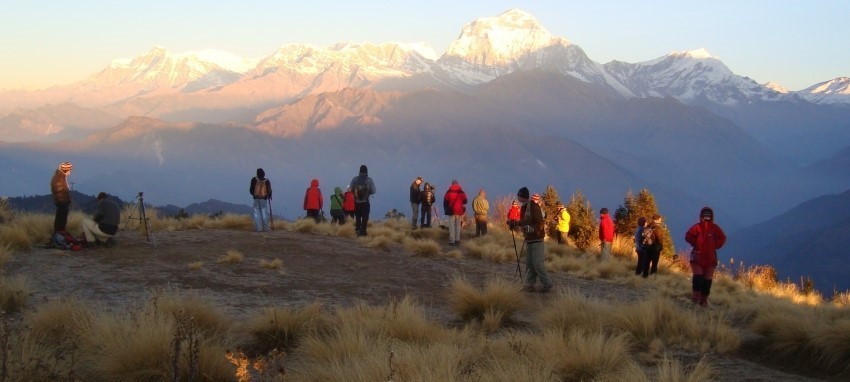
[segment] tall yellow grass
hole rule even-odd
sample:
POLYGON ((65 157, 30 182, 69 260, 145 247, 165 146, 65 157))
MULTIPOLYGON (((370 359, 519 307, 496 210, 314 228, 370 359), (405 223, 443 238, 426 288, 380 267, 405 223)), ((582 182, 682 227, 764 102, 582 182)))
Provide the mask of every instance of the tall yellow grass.
POLYGON ((3 312, 10 313, 18 312, 25 307, 28 302, 31 292, 31 288, 29 282, 25 276, 0 276, 0 308, 3 312))
POLYGON ((449 300, 453 310, 459 317, 465 320, 475 319, 482 320, 489 314, 489 319, 500 318, 502 322, 509 319, 525 305, 520 285, 501 278, 487 278, 483 289, 477 289, 464 279, 456 276, 452 281, 449 294, 449 300))

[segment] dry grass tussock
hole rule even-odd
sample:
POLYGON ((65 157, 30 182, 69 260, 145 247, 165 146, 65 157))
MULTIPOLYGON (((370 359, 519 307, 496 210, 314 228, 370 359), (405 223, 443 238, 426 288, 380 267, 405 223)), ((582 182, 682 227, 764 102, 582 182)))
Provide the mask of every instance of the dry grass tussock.
POLYGON ((277 270, 281 269, 283 265, 283 261, 280 259, 275 259, 270 261, 264 260, 266 259, 261 259, 259 263, 260 267, 264 268, 265 269, 270 269, 277 270))
POLYGON ((715 380, 714 375, 714 370, 704 358, 691 368, 685 368, 678 360, 665 356, 658 366, 656 375, 652 380, 660 382, 696 382, 711 381, 715 380))
POLYGON ((419 239, 405 238, 403 241, 405 248, 416 256, 432 258, 433 257, 440 257, 442 253, 440 245, 435 241, 431 239, 419 239))
POLYGON ((191 270, 198 270, 202 268, 204 264, 204 262, 202 261, 196 261, 187 264, 187 268, 191 270))
POLYGON ((850 371, 847 361, 850 357, 850 310, 830 306, 808 307, 781 301, 776 302, 762 302, 750 310, 750 329, 764 337, 763 341, 758 345, 766 358, 801 367, 821 370, 833 374, 849 375, 850 371))
POLYGON ((520 285, 501 278, 488 278, 485 282, 483 289, 477 289, 464 279, 456 276, 452 281, 449 294, 449 300, 454 312, 463 320, 483 320, 487 314, 491 323, 494 318, 501 317, 500 323, 510 319, 515 313, 524 307, 524 301, 520 285))
POLYGON ((31 288, 28 280, 23 276, 2 276, 0 279, 0 309, 6 313, 12 313, 20 311, 27 305, 31 292, 31 288))
POLYGON ((498 263, 515 262, 518 254, 522 247, 522 242, 518 240, 516 249, 511 243, 505 243, 497 238, 497 235, 489 235, 462 242, 461 246, 465 251, 468 256, 482 259, 498 263))
POLYGON ((0 269, 5 268, 6 263, 13 258, 14 251, 10 245, 6 244, 2 244, 0 247, 0 269))
POLYGON ((231 249, 227 250, 225 255, 220 257, 216 261, 216 263, 223 264, 230 264, 241 263, 244 258, 244 254, 237 250, 231 249))
POLYGON ((278 308, 266 308, 260 314, 248 320, 242 330, 251 337, 244 345, 250 354, 265 354, 275 349, 288 351, 295 347, 300 341, 311 333, 319 330, 324 327, 322 304, 315 302, 306 306, 295 308, 290 307, 278 308))

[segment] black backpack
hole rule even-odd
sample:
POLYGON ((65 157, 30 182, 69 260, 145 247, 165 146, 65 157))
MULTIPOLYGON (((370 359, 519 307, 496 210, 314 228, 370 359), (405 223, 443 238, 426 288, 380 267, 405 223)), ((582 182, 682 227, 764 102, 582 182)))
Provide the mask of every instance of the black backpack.
POLYGON ((368 182, 368 178, 364 177, 359 177, 356 182, 352 185, 352 189, 356 202, 367 202, 370 196, 368 182))

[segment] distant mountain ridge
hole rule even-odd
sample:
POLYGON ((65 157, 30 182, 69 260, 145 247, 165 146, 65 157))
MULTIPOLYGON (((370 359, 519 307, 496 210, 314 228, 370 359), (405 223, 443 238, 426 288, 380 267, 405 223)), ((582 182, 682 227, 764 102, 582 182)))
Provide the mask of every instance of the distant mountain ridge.
POLYGON ((739 230, 730 235, 727 248, 722 249, 723 257, 730 257, 749 265, 760 264, 767 264, 775 266, 781 278, 790 278, 797 282, 801 276, 812 277, 819 289, 829 296, 834 286, 839 291, 850 289, 847 260, 847 242, 850 237, 850 189, 842 193, 822 196, 805 202, 776 217, 750 227, 739 230))

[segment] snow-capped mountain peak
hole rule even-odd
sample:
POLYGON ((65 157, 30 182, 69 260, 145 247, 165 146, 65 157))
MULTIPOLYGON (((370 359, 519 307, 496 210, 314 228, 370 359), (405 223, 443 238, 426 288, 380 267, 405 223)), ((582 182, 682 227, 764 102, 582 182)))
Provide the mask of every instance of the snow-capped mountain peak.
POLYGON ((800 91, 797 94, 813 103, 830 104, 850 104, 850 77, 838 77, 838 78, 820 83, 800 91))
POLYGON ((789 90, 781 85, 777 83, 773 82, 769 82, 764 84, 765 87, 772 90, 782 94, 788 94, 789 90))
POLYGON ((509 64, 522 54, 557 44, 567 46, 572 44, 565 39, 552 36, 531 14, 518 9, 512 9, 497 16, 477 19, 465 25, 459 37, 451 43, 444 56, 458 58, 466 62, 483 65, 502 65, 509 64))

